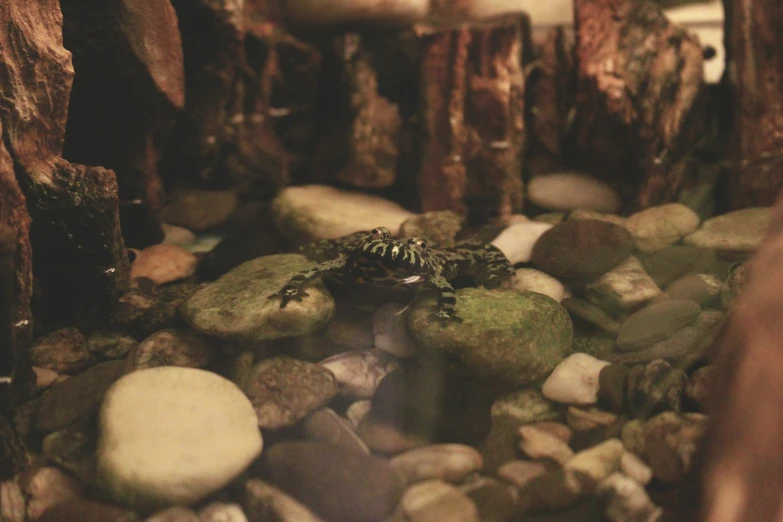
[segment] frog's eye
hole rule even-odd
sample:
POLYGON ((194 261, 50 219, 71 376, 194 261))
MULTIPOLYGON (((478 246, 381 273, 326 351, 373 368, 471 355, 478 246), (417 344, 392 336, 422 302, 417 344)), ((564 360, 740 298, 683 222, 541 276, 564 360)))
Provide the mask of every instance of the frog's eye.
POLYGON ((424 240, 417 238, 412 238, 408 240, 408 244, 420 250, 425 250, 426 248, 426 244, 424 240))
POLYGON ((383 233, 384 232, 380 229, 382 228, 375 228, 371 231, 371 235, 376 239, 382 237, 383 233))

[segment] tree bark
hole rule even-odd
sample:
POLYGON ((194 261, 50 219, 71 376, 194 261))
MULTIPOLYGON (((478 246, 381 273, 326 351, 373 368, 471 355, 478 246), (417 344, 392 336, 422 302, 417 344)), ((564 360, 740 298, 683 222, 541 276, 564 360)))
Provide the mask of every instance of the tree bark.
POLYGON ((43 0, 32 3, 21 0, 10 0, 0 3, 0 104, 3 140, 13 161, 15 176, 24 194, 32 220, 30 236, 34 260, 33 267, 34 281, 37 288, 33 311, 38 326, 45 330, 64 325, 85 325, 110 318, 116 308, 119 295, 127 287, 129 265, 119 227, 117 188, 114 173, 104 168, 75 165, 62 159, 69 94, 74 73, 70 54, 62 45, 62 17, 56 0, 43 0))
POLYGON ((725 77, 731 90, 733 111, 733 136, 731 140, 728 197, 730 208, 773 205, 776 195, 783 186, 783 70, 783 35, 780 30, 783 25, 783 4, 767 0, 724 0, 726 64, 728 73, 725 77))
POLYGON ((577 43, 577 114, 574 129, 576 154, 580 165, 591 173, 615 186, 619 191, 628 211, 676 200, 680 190, 694 183, 688 169, 678 168, 678 162, 695 147, 705 128, 705 112, 702 51, 696 37, 668 21, 656 4, 648 0, 574 0, 577 43))

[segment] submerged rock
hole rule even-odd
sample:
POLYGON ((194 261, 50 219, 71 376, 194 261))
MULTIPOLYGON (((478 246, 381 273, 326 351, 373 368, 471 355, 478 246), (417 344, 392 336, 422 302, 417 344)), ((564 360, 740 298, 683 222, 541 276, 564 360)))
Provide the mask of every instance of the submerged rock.
POLYGON ((285 308, 280 308, 281 298, 271 296, 278 291, 299 271, 309 269, 314 264, 301 255, 282 254, 259 258, 242 264, 192 296, 180 309, 182 317, 194 328, 206 334, 228 340, 249 342, 296 337, 311 333, 325 326, 334 314, 334 300, 319 280, 308 284, 306 290, 309 295, 300 302, 291 300, 285 308))
POLYGON ((477 288, 457 290, 457 312, 465 322, 443 325, 430 319, 434 299, 428 299, 413 305, 409 319, 409 326, 412 335, 422 350, 456 356, 466 373, 484 384, 488 389, 506 391, 534 384, 542 379, 570 352, 573 330, 569 314, 559 303, 545 295, 532 292, 518 292, 510 290, 488 290, 477 288))
POLYGON ((249 400, 233 383, 213 373, 191 368, 160 367, 133 372, 116 382, 107 393, 101 409, 97 461, 97 472, 102 486, 111 497, 124 504, 143 510, 158 509, 173 505, 189 505, 222 488, 243 471, 261 453, 262 441, 255 412, 249 400))
POLYGON ((749 253, 755 251, 761 244, 770 222, 770 207, 757 207, 742 209, 724 214, 705 221, 700 229, 685 237, 684 241, 686 245, 708 248, 727 253, 749 253))

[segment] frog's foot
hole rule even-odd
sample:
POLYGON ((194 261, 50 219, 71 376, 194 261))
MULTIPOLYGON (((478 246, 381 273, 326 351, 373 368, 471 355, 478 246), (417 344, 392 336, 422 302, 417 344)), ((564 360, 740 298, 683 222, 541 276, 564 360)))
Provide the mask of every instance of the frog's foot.
POLYGON ((433 321, 438 323, 443 326, 454 323, 462 323, 463 319, 454 312, 452 311, 442 309, 436 311, 432 313, 431 317, 433 321))
POLYGON ((309 295, 307 292, 296 286, 290 285, 286 285, 279 291, 269 296, 269 299, 273 299, 279 297, 283 298, 281 300, 280 309, 285 308, 289 301, 293 300, 299 302, 309 295))

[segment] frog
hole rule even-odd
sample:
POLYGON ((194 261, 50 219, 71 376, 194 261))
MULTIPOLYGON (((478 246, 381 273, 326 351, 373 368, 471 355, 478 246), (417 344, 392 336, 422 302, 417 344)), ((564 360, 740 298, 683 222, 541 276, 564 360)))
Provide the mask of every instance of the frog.
POLYGON ((456 312, 457 295, 452 283, 456 278, 469 277, 477 287, 498 288, 514 274, 513 267, 501 250, 493 245, 476 240, 462 240, 449 247, 441 247, 420 237, 394 238, 386 227, 379 226, 369 231, 361 231, 340 238, 317 241, 299 250, 308 257, 320 262, 310 269, 296 274, 278 291, 269 296, 270 299, 281 297, 280 309, 284 308, 292 300, 300 302, 308 295, 303 288, 307 283, 320 276, 334 274, 356 283, 401 288, 415 289, 418 293, 424 291, 434 292, 437 296, 434 319, 443 324, 464 321, 456 312))

